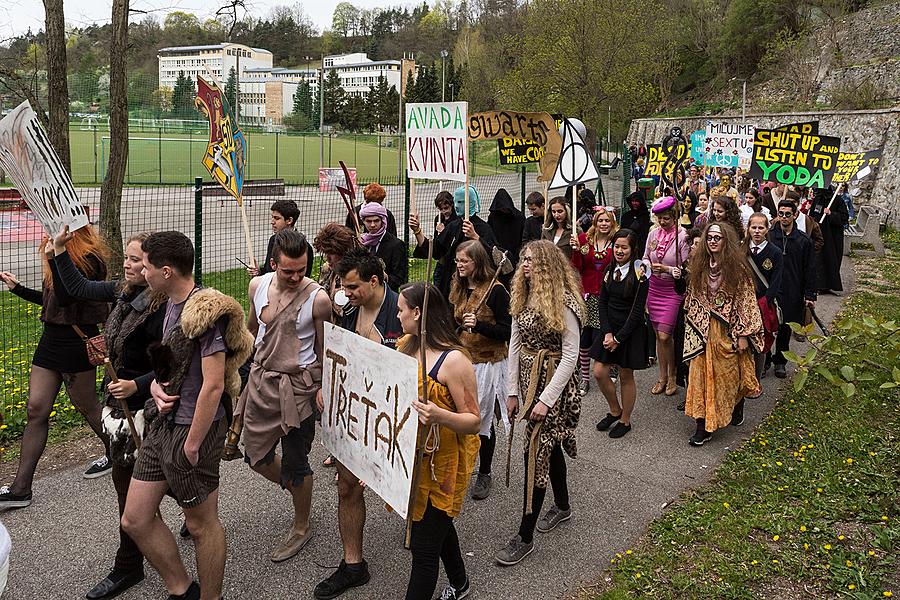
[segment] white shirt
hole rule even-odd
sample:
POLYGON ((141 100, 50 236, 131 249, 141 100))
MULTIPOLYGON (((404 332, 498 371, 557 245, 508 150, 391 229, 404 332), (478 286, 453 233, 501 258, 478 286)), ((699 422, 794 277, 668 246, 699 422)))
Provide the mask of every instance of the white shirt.
MULTIPOLYGON (((753 208, 745 204, 739 207, 741 214, 742 221, 745 229, 748 225, 750 217, 754 214, 753 208)), ((766 216, 767 220, 771 221, 771 214, 768 208, 763 206, 760 212, 766 216)))
POLYGON ((626 263, 622 265, 617 265, 613 273, 613 278, 615 281, 617 271, 619 274, 619 281, 623 281, 627 276, 629 272, 630 268, 630 263, 626 263))
POLYGON ((750 248, 751 254, 756 254, 754 253, 762 252, 768 243, 765 239, 758 246, 751 241, 750 248), (756 252, 753 251, 756 250, 756 252))

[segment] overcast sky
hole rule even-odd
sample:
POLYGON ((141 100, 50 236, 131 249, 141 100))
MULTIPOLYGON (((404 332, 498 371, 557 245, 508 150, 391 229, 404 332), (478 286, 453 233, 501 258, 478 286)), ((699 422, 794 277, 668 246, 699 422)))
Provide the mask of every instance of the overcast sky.
MULTIPOLYGON (((26 32, 30 27, 34 32, 43 28, 44 14, 43 3, 39 0, 0 0, 0 40, 26 32)), ((160 23, 168 12, 179 10, 195 14, 202 20, 212 16, 219 4, 216 0, 131 0, 131 8, 145 10, 155 15, 160 23)), ((67 26, 85 26, 93 23, 100 24, 110 22, 111 0, 63 0, 67 26)), ((340 0, 317 0, 299 2, 318 28, 330 27, 333 10, 340 0)), ((248 9, 254 17, 266 17, 274 6, 296 4, 298 0, 247 0, 248 9)), ((373 8, 377 6, 402 5, 410 4, 410 0, 351 0, 358 8, 373 8)), ((141 15, 133 15, 131 20, 140 20, 141 15)))

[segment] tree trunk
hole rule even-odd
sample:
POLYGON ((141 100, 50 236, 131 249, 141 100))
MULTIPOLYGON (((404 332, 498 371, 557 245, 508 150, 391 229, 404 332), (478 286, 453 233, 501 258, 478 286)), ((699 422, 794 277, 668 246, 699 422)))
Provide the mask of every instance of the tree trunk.
POLYGON ((120 217, 122 190, 128 157, 128 116, 126 66, 129 0, 113 0, 112 7, 110 54, 109 118, 110 138, 109 156, 106 176, 101 187, 100 204, 100 231, 113 254, 108 268, 113 276, 121 276, 123 251, 120 217))
POLYGON ((67 83, 67 62, 63 4, 63 0, 44 0, 48 88, 48 133, 49 139, 67 172, 71 173, 68 124, 69 106, 69 97, 67 83))

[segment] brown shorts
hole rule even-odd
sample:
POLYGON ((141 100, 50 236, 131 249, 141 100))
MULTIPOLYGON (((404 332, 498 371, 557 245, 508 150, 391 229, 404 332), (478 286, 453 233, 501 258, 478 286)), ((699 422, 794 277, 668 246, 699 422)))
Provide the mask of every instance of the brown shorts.
POLYGON ((202 504, 219 485, 219 469, 227 428, 226 419, 220 418, 212 423, 209 430, 200 447, 198 464, 192 467, 183 452, 183 447, 190 429, 189 425, 173 425, 168 422, 155 423, 143 442, 134 467, 133 477, 138 480, 151 482, 166 481, 169 485, 171 494, 182 508, 191 508, 202 504))

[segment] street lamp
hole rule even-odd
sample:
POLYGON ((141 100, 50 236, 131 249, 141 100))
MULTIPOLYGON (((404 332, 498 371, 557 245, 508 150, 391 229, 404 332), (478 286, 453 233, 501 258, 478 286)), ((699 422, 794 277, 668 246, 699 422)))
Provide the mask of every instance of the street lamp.
POLYGON ((452 83, 449 84, 451 95, 451 102, 455 101, 454 98, 454 84, 452 83))
POLYGON ((307 121, 307 128, 312 129, 313 102, 312 89, 312 82, 309 76, 309 69, 310 63, 313 58, 314 57, 306 55, 304 56, 305 64, 305 68, 303 76, 303 81, 307 88, 308 92, 307 121))
POLYGON ((449 54, 447 50, 441 50, 440 54, 442 59, 442 96, 441 101, 444 102, 445 100, 445 62, 446 58, 449 54))

